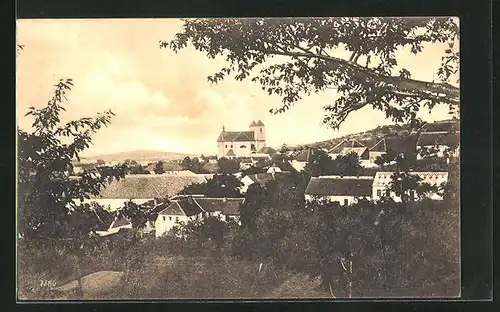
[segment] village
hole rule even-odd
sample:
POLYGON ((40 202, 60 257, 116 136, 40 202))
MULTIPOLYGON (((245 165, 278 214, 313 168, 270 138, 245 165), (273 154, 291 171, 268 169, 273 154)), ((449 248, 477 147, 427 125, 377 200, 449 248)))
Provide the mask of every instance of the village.
MULTIPOLYGON (((132 223, 122 214, 116 213, 129 202, 150 207, 156 212, 156 219, 148 220, 142 232, 153 233, 157 237, 168 236, 174 226, 193 220, 201 220, 206 217, 216 217, 223 221, 234 220, 239 222, 239 207, 244 202, 247 189, 255 183, 265 187, 267 183, 279 177, 303 172, 307 165, 313 163, 318 157, 318 153, 322 153, 332 159, 336 159, 340 156, 353 155, 362 169, 356 176, 336 175, 315 175, 310 177, 303 195, 306 201, 321 199, 347 206, 357 203, 361 200, 378 201, 384 198, 391 198, 395 201, 401 201, 401 197, 389 188, 393 173, 380 165, 379 159, 386 154, 415 153, 417 159, 423 159, 419 151, 433 149, 434 159, 442 159, 446 163, 459 158, 457 120, 449 120, 425 124, 419 133, 412 132, 404 138, 385 137, 368 140, 346 139, 330 143, 329 148, 316 145, 289 148, 285 145, 279 150, 266 145, 266 127, 262 121, 252 121, 247 131, 228 131, 223 127, 216 141, 218 152, 216 156, 201 156, 197 158, 177 160, 140 163, 132 159, 125 162, 133 168, 123 180, 113 182, 104 188, 100 194, 86 201, 98 203, 115 214, 114 220, 109 226, 96 232, 101 236, 113 235, 123 229, 132 229, 132 223), (182 191, 191 185, 202 184, 220 174, 231 174, 239 181, 238 192, 241 196, 234 198, 224 196, 208 197, 203 194, 186 194, 182 191)), ((440 187, 446 184, 449 178, 449 172, 435 169, 431 171, 414 171, 410 173, 419 177, 419 183, 440 187)), ((87 168, 103 165, 117 165, 117 163, 101 163, 75 163, 74 168, 75 175, 87 168)), ((434 190, 425 197, 436 201, 443 200, 443 195, 434 190)), ((414 189, 409 191, 409 197, 413 200, 420 200, 414 189)))
POLYGON ((239 299, 460 297, 460 230, 461 194, 459 23, 455 17, 402 18, 356 17, 310 18, 214 18, 148 19, 26 19, 18 24, 17 140, 16 203, 17 296, 19 300, 134 299, 239 299))

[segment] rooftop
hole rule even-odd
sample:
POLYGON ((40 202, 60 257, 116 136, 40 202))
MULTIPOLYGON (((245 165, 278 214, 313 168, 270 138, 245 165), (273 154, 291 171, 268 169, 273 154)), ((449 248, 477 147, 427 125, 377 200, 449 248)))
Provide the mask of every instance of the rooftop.
MULTIPOLYGON (((439 185, 442 183, 447 182, 448 178, 448 172, 410 172, 411 175, 418 175, 422 179, 420 183, 428 183, 432 185, 439 185)), ((391 183, 394 172, 377 172, 375 175, 373 185, 380 187, 389 185, 391 183)))
POLYGON ((305 194, 315 196, 351 196, 355 197, 360 196, 372 196, 372 189, 373 179, 365 177, 363 178, 330 178, 320 177, 322 178, 312 177, 306 189, 305 194))
POLYGON ((220 211, 224 214, 229 215, 239 215, 239 206, 244 202, 244 198, 207 198, 204 197, 200 198, 193 198, 205 211, 212 212, 220 211))
POLYGON ((115 180, 106 186, 96 198, 123 199, 142 199, 165 198, 171 197, 181 191, 186 186, 195 183, 202 183, 207 181, 207 175, 180 176, 176 176, 165 174, 160 174, 158 175, 129 175, 119 181, 115 180))
POLYGON ((219 142, 236 142, 251 141, 255 141, 254 132, 255 131, 224 131, 222 132, 221 132, 217 140, 219 142))

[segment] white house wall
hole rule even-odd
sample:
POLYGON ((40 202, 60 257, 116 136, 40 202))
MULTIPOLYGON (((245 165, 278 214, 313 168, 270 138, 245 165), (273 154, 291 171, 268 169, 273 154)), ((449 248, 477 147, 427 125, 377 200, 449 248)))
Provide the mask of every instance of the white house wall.
MULTIPOLYGON (((101 198, 97 198, 95 199, 86 199, 82 202, 91 204, 90 203, 94 202, 98 204, 103 206, 110 211, 115 211, 123 207, 125 202, 127 202, 131 200, 129 199, 117 199, 101 198)), ((138 205, 140 205, 147 202, 151 200, 153 200, 153 198, 149 199, 132 199, 131 201, 138 205)), ((73 201, 77 204, 81 204, 81 201, 78 199, 73 199, 73 201)))
POLYGON ((301 162, 294 160, 292 160, 291 164, 294 168, 296 170, 299 172, 303 170, 307 164, 307 162, 301 162))
POLYGON ((181 222, 187 223, 189 220, 193 221, 197 219, 201 219, 203 217, 201 213, 199 214, 188 217, 184 215, 158 215, 158 216, 155 222, 155 233, 156 237, 160 237, 168 233, 173 227, 181 222))
MULTIPOLYGON (((386 192, 386 188, 381 186, 377 186, 379 187, 373 187, 372 193, 372 197, 374 201, 378 201, 379 200, 384 196, 386 192), (377 191, 380 191, 380 195, 378 194, 379 192, 377 191)), ((427 195, 429 199, 436 200, 443 200, 443 197, 436 193, 432 192, 427 195)), ((391 191, 389 195, 389 197, 393 199, 396 202, 401 202, 401 197, 396 195, 396 193, 391 191)), ((419 200, 418 196, 416 192, 414 192, 415 196, 414 195, 414 200, 419 200)))
MULTIPOLYGON (((356 203, 358 200, 356 197, 352 196, 313 196, 306 194, 305 196, 305 200, 308 201, 312 201, 315 197, 319 198, 333 202, 337 201, 341 205, 345 205, 344 201, 347 200, 349 205, 356 203)), ((367 199, 369 199, 369 196, 367 196, 367 199)))
POLYGON ((218 142, 218 156, 219 158, 226 157, 227 152, 228 152, 231 148, 236 156, 237 157, 249 157, 251 153, 251 145, 254 144, 257 151, 258 149, 258 145, 256 141, 242 141, 240 142, 218 142))

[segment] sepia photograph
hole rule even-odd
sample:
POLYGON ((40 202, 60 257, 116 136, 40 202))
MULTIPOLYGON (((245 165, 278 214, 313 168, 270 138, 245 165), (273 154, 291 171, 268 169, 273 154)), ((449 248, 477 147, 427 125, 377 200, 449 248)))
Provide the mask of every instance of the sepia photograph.
POLYGON ((460 44, 458 17, 415 17, 172 18, 18 19, 16 51, 17 200, 16 239, 17 301, 154 300, 246 300, 459 298, 461 294, 460 221, 460 44))

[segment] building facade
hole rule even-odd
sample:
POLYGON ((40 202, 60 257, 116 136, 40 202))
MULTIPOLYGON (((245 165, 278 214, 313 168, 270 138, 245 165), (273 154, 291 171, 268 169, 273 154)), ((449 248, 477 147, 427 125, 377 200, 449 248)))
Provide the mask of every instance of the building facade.
POLYGON ((265 126, 261 120, 255 122, 253 120, 249 127, 249 131, 226 131, 224 126, 217 140, 218 150, 217 158, 227 157, 225 158, 248 157, 253 153, 255 153, 266 146, 266 133, 265 126))
POLYGON ((333 202, 337 202, 341 205, 346 206, 356 203, 359 199, 364 199, 371 200, 372 191, 373 177, 369 176, 355 176, 351 177, 347 176, 346 177, 336 176, 321 176, 319 177, 312 177, 305 191, 305 200, 310 201, 314 199, 318 199, 327 200, 333 202))
MULTIPOLYGON (((395 201, 399 203, 402 199, 393 192, 388 189, 391 185, 392 179, 394 172, 376 172, 373 183, 372 196, 373 200, 379 200, 383 197, 391 197, 395 201)), ((411 172, 410 174, 419 176, 421 180, 420 183, 427 183, 433 186, 437 186, 439 187, 443 184, 448 182, 448 172, 411 172)), ((444 198, 442 196, 436 193, 428 194, 428 198, 435 200, 441 200, 444 198)), ((417 201, 418 197, 415 191, 410 190, 409 195, 410 197, 417 201)))

